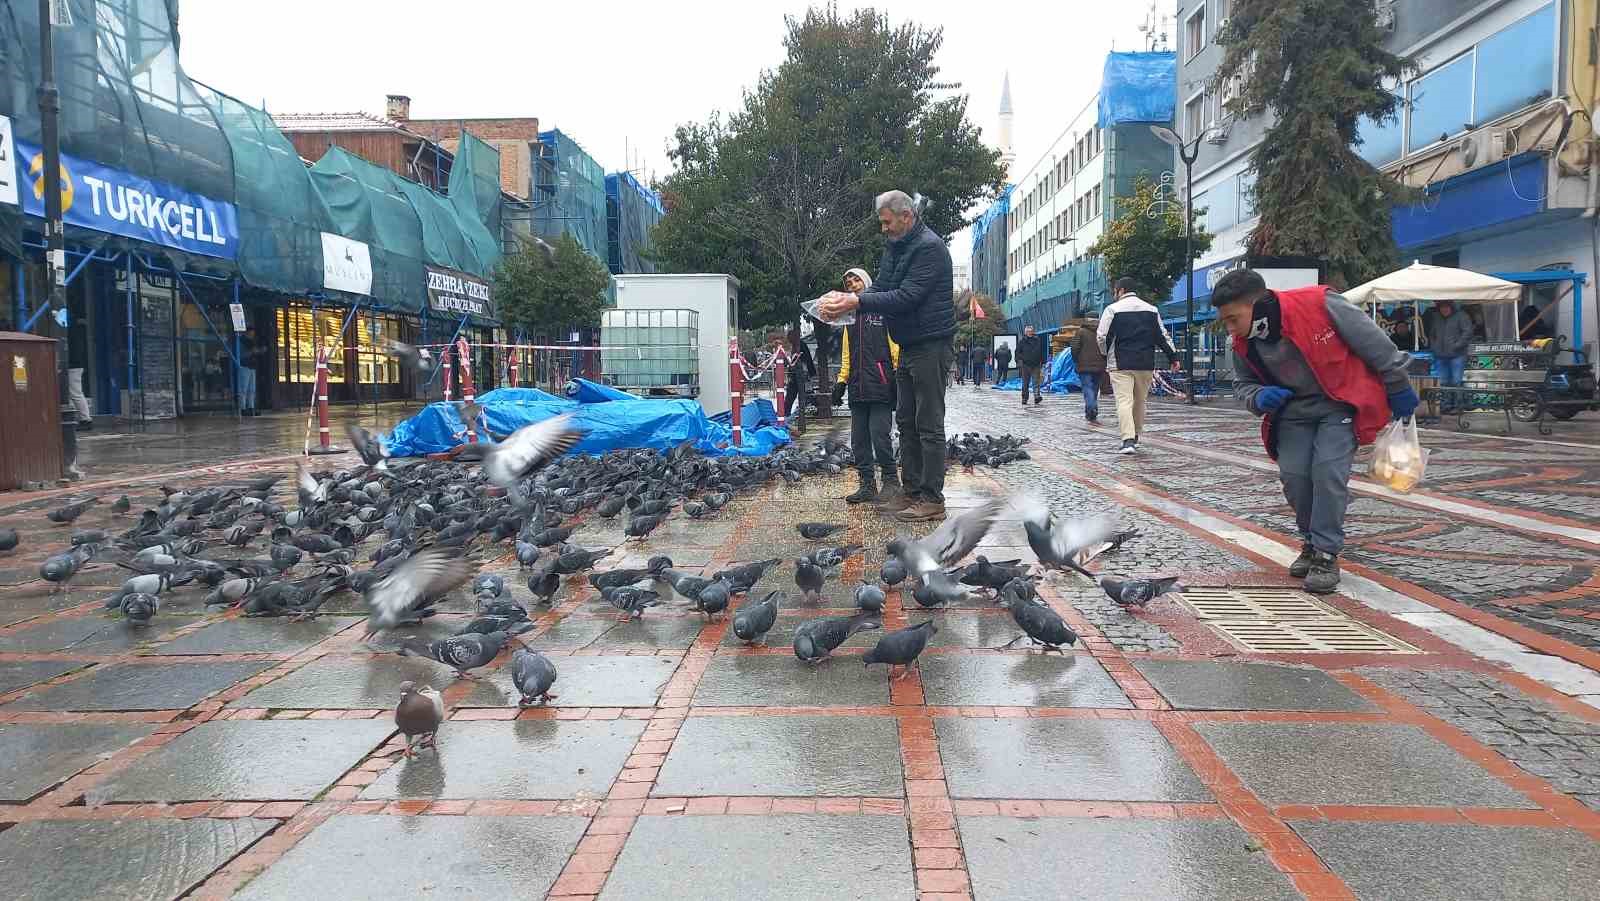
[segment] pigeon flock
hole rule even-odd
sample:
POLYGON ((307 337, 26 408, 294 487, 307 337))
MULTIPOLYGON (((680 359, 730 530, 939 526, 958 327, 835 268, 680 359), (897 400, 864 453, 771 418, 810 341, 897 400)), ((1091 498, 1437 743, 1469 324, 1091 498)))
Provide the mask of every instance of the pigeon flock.
MULTIPOLYGON (((839 474, 852 462, 849 445, 830 438, 808 449, 791 445, 762 457, 707 457, 687 442, 668 451, 620 450, 597 456, 568 453, 583 436, 563 414, 447 459, 393 460, 382 437, 352 425, 347 433, 363 464, 346 470, 312 472, 296 465, 294 507, 274 501, 277 474, 231 485, 180 489, 163 486, 163 502, 138 514, 124 531, 75 530, 68 545, 42 562, 39 575, 62 591, 90 564, 111 563, 130 575, 103 603, 136 628, 152 623, 173 590, 202 585, 208 610, 238 609, 244 617, 316 618, 329 599, 347 592, 363 596, 368 614, 362 642, 433 617, 444 597, 469 582, 476 615, 452 636, 402 641, 398 654, 426 658, 468 678, 511 648, 509 671, 523 707, 556 699, 557 668, 547 657, 522 645, 516 637, 534 628, 529 608, 550 605, 566 577, 583 579, 627 622, 675 599, 710 621, 732 612, 731 632, 746 644, 763 646, 788 598, 782 589, 755 590, 783 560, 777 557, 730 566, 706 576, 680 569, 666 556, 652 557, 645 567, 599 569, 616 551, 568 543, 583 522, 618 520, 627 539, 643 539, 679 513, 693 520, 714 516, 736 497, 776 482, 839 474), (531 599, 526 604, 500 575, 478 573, 482 563, 515 558, 531 599)), ((1014 511, 1043 570, 1071 569, 1094 580, 1084 562, 1137 536, 1106 519, 1060 517, 1037 497, 990 501, 946 520, 927 536, 891 539, 877 581, 860 581, 851 594, 858 613, 805 619, 793 634, 793 653, 803 663, 820 664, 857 632, 882 629, 887 589, 898 587, 920 608, 936 608, 987 592, 1008 610, 1022 634, 1014 639, 1059 652, 1078 637, 1037 592, 1038 574, 1018 560, 992 561, 983 555, 960 567, 998 520, 1014 511)), ((862 546, 836 543, 848 529, 840 523, 801 522, 796 531, 817 549, 795 559, 794 587, 813 600, 862 546)), ((407 756, 431 744, 446 712, 435 688, 406 681, 394 711, 407 756)), ((937 630, 931 619, 883 634, 861 660, 907 677, 937 630)), ((949 459, 969 468, 1027 459, 1026 439, 966 434, 949 439, 949 459)), ((1118 604, 1141 606, 1175 587, 1176 579, 1107 579, 1098 584, 1118 604)), ((48 521, 68 526, 100 501, 92 496, 47 512, 48 521)), ((393 351, 419 371, 437 363, 424 350, 396 345, 393 351)), ((19 546, 17 531, 0 528, 0 553, 19 546)), ((126 494, 109 505, 115 517, 133 516, 126 494)))

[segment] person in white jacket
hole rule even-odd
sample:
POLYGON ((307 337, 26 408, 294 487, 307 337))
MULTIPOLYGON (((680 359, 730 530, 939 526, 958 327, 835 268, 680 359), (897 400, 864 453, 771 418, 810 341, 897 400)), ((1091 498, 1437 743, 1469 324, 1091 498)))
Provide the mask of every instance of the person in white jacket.
POLYGON ((1116 280, 1113 287, 1115 300, 1101 314, 1097 331, 1097 343, 1106 357, 1106 369, 1113 387, 1122 442, 1119 454, 1135 453, 1146 415, 1146 403, 1155 371, 1155 353, 1157 349, 1164 351, 1170 360, 1176 358, 1176 352, 1155 307, 1138 296, 1139 285, 1133 278, 1123 277, 1116 280))

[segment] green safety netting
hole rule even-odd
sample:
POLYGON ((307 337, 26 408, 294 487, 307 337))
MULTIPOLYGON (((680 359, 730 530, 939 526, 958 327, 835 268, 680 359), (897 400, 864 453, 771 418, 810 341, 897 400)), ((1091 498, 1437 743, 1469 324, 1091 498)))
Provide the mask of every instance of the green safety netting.
POLYGON ((658 195, 625 171, 605 176, 607 200, 608 262, 612 274, 656 272, 656 265, 646 257, 651 247, 650 231, 664 216, 664 208, 658 195))
POLYGON ((373 275, 372 297, 389 306, 418 310, 425 299, 422 226, 407 197, 393 190, 389 171, 334 146, 309 170, 312 186, 328 219, 327 231, 369 244, 373 275))
POLYGON ((493 264, 480 258, 477 247, 457 224, 455 208, 450 199, 410 180, 389 172, 394 188, 407 198, 418 217, 422 228, 423 252, 427 261, 468 272, 481 273, 491 270, 493 264))
POLYGON ((535 231, 547 238, 553 238, 564 232, 569 233, 589 253, 603 262, 608 258, 607 227, 607 202, 603 168, 573 140, 557 129, 540 132, 539 156, 534 162, 535 207, 533 215, 535 231))
POLYGON ((463 132, 457 148, 449 183, 449 198, 464 238, 474 249, 483 268, 471 271, 481 275, 488 275, 501 255, 502 214, 499 155, 497 150, 469 133, 463 132))

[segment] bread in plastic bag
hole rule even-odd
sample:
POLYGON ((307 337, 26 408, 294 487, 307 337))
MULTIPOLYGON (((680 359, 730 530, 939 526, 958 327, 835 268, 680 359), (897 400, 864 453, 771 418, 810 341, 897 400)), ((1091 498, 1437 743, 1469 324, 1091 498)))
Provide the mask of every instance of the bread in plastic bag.
POLYGON ((820 297, 813 300, 805 301, 800 304, 804 313, 812 318, 834 327, 847 326, 855 323, 855 310, 851 311, 831 320, 825 318, 820 315, 820 307, 827 298, 820 297))
POLYGON ((1376 440, 1371 473, 1375 479, 1395 490, 1404 493, 1412 491, 1423 481, 1430 452, 1421 446, 1415 417, 1393 421, 1380 432, 1376 440))

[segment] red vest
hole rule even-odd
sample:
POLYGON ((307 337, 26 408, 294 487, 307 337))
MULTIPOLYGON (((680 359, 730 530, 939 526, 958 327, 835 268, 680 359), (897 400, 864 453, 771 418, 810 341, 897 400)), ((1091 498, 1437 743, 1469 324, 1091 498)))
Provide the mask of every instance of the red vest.
MULTIPOLYGON (((1359 445, 1373 444, 1378 433, 1391 417, 1384 382, 1350 348, 1335 331, 1326 307, 1326 285, 1274 292, 1280 304, 1282 334, 1297 347, 1326 396, 1355 408, 1355 432, 1359 445)), ((1245 362, 1263 382, 1266 376, 1249 360, 1247 340, 1235 337, 1232 344, 1236 358, 1245 362)), ((1268 415, 1262 420, 1262 440, 1270 457, 1277 459, 1271 429, 1274 416, 1268 415)))

